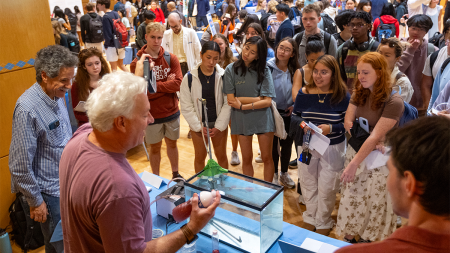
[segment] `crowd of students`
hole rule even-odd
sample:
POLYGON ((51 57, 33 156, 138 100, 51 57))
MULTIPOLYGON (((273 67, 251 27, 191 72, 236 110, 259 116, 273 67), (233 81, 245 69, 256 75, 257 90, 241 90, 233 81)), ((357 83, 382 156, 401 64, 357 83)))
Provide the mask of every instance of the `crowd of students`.
MULTIPOLYGON (((338 2, 291 1, 261 0, 256 3, 256 14, 249 14, 227 0, 221 6, 226 9, 221 17, 214 15, 215 35, 202 16, 209 6, 200 7, 206 0, 189 1, 188 20, 170 3, 119 1, 111 11, 110 0, 99 0, 85 6, 87 13, 83 16, 76 7, 75 14, 55 8, 52 22, 56 41, 70 49, 67 33, 76 31, 69 20, 72 15, 79 19, 79 36, 85 48, 75 55, 60 46, 50 46, 38 52, 35 65, 37 82, 19 98, 14 114, 10 159, 12 189, 29 203, 31 218, 42 223, 47 252, 54 252, 48 240, 59 219, 63 220, 66 252, 82 252, 84 248, 76 243, 92 244, 102 250, 102 242, 126 243, 123 249, 144 249, 151 238, 138 219, 148 223, 148 213, 123 207, 120 201, 128 195, 111 188, 111 182, 119 182, 99 161, 108 164, 110 154, 114 161, 111 169, 133 183, 136 177, 118 170, 121 164, 129 169, 123 153, 142 142, 138 133, 145 132, 145 143, 150 145, 149 159, 153 173, 159 175, 162 141, 166 143, 168 156, 174 178, 180 177, 177 141, 180 137, 180 114, 187 120, 195 154, 193 164, 196 174, 204 168, 207 149, 204 143, 209 134, 219 166, 229 169, 242 162, 243 174, 254 177, 252 139, 256 134, 260 155, 254 160, 263 164, 263 180, 290 188, 297 187, 287 171, 291 165, 298 169, 299 201, 307 206, 303 214, 304 228, 327 236, 336 225, 336 235, 351 243, 366 243, 383 240, 386 250, 398 225, 397 215, 407 218, 414 213, 411 223, 426 229, 412 231, 423 252, 444 252, 450 248, 448 192, 449 134, 439 137, 435 130, 450 126, 450 20, 445 20, 441 36, 429 36, 437 24, 427 11, 437 8, 434 0, 412 13, 413 0, 408 1, 409 14, 400 16, 396 12, 404 13, 404 2, 392 3, 366 0, 338 2), (92 206, 104 220, 91 220, 76 224, 77 217, 85 217, 89 192, 79 189, 84 195, 76 196, 66 187, 82 180, 76 175, 91 165, 77 162, 83 156, 100 158, 95 163, 100 169, 93 178, 82 176, 84 184, 107 180, 101 189, 87 188, 99 194, 94 197, 103 204, 92 206), (136 34, 135 42, 138 52, 127 73, 116 72, 117 68, 128 71, 122 62, 126 52, 114 42, 118 21, 129 25, 136 34), (303 123, 313 123, 331 142, 322 155, 313 151, 307 163, 299 154, 307 156, 306 137, 318 133, 303 123), (102 234, 115 210, 120 215, 131 215, 141 229, 130 229, 102 234), (384 153, 391 146, 391 157, 387 164, 370 167, 365 160, 375 149, 384 153), (331 216, 339 189, 341 194, 336 224, 331 216), (70 88, 72 109, 67 113, 62 98, 70 88), (191 23, 193 16, 204 32, 200 40, 191 23), (425 217, 442 223, 423 226, 418 219, 425 217), (149 62, 150 78, 144 82, 144 63, 149 62), (231 135, 232 147, 231 159, 227 154, 228 131, 231 135), (70 118, 72 111, 78 125, 71 127, 70 118), (90 230, 90 239, 80 233, 84 228, 90 230), (140 238, 137 246, 126 238, 140 238), (293 145, 297 159, 290 161, 293 145), (422 119, 406 115, 415 111, 422 119), (59 200, 60 179, 61 183, 61 214, 59 200), (442 150, 431 155, 428 149, 442 150), (434 183, 445 191, 435 191, 434 183), (104 193, 110 203, 102 202, 104 193), (203 111, 202 98, 208 109, 203 111), (433 237, 434 245, 425 239, 433 237), (404 26, 407 36, 402 36, 404 26)), ((204 211, 195 210, 196 217, 184 231, 165 240, 184 238, 189 242, 190 233, 199 231, 212 216, 218 204, 204 211)), ((147 208, 148 197, 138 185, 129 195, 143 200, 142 208, 147 208)), ((376 249, 376 244, 358 247, 360 251, 376 249)), ((395 232, 398 240, 407 235, 395 232)))

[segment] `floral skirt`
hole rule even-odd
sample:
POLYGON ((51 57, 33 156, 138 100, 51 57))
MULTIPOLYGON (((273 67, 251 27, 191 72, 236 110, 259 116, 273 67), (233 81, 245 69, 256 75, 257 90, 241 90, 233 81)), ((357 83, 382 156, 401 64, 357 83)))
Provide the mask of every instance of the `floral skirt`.
MULTIPOLYGON (((386 166, 379 167, 372 170, 368 170, 363 162, 357 169, 354 181, 342 187, 341 192, 341 198, 338 212, 336 232, 339 236, 350 235, 359 235, 362 239, 372 241, 383 240, 393 233, 396 228, 396 221, 397 217, 393 211, 391 199, 386 185, 389 172, 386 166)), ((349 145, 347 150, 344 168, 349 164, 356 154, 355 150, 349 145)))

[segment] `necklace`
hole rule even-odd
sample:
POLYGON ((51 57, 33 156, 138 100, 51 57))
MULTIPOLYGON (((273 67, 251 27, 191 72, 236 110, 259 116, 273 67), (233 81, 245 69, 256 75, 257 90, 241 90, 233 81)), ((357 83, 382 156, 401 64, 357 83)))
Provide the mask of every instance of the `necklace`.
POLYGON ((209 81, 212 75, 208 76, 208 78, 205 74, 205 78, 207 79, 207 83, 209 83, 209 81))
POLYGON ((326 98, 328 94, 325 94, 324 98, 322 100, 319 94, 317 94, 319 98, 319 103, 324 103, 325 99, 326 98))

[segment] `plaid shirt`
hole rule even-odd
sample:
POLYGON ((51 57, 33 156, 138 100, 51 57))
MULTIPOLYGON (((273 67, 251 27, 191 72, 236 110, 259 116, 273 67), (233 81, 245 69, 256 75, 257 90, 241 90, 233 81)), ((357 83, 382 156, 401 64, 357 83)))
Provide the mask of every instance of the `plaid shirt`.
POLYGON ((64 148, 72 135, 71 127, 67 109, 63 98, 58 98, 52 99, 44 92, 39 84, 37 82, 20 96, 16 103, 13 117, 12 136, 9 158, 9 166, 11 174, 11 187, 12 193, 22 192, 30 206, 39 206, 43 200, 41 192, 52 196, 59 197, 59 161, 64 148))

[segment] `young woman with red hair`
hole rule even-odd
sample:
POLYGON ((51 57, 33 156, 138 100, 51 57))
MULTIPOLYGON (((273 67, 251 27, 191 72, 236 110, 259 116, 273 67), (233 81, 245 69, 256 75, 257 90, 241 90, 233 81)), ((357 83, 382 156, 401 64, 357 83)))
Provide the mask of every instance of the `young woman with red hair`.
POLYGON ((397 93, 392 94, 392 88, 390 78, 390 73, 386 59, 379 53, 372 52, 364 55, 357 62, 357 77, 354 90, 345 116, 344 127, 350 134, 350 129, 359 123, 354 121, 362 117, 368 121, 370 135, 356 152, 351 139, 347 148, 344 170, 341 176, 342 184, 340 206, 338 213, 336 234, 345 236, 344 241, 355 243, 355 236, 359 234, 359 242, 367 242, 386 239, 393 231, 396 225, 396 215, 394 214, 386 186, 386 180, 389 173, 388 169, 385 165, 375 168, 368 168, 364 161, 373 150, 382 148, 386 133, 392 128, 397 126, 404 110, 403 98, 397 93))

